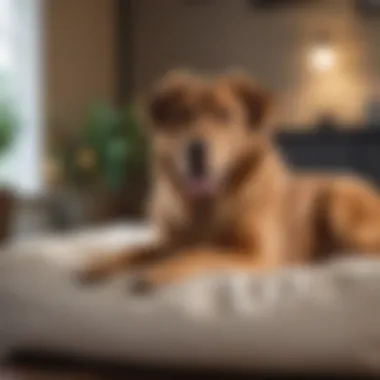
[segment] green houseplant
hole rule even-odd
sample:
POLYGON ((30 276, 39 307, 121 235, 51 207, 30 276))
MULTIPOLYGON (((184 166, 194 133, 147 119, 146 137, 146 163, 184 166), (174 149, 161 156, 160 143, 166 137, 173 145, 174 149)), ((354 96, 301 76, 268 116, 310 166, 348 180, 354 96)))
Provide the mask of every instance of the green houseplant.
MULTIPOLYGON (((133 106, 128 106, 120 110, 107 104, 96 104, 90 109, 86 120, 81 144, 88 152, 93 151, 94 170, 92 174, 96 176, 97 180, 105 186, 108 191, 118 191, 124 188, 127 184, 140 179, 139 177, 145 173, 146 165, 147 152, 145 139, 135 113, 133 106)), ((87 165, 83 163, 82 167, 87 165)))
POLYGON ((105 102, 96 102, 88 110, 80 126, 74 129, 63 137, 59 133, 52 145, 51 155, 58 162, 61 169, 65 184, 76 189, 86 197, 90 194, 101 195, 101 200, 97 202, 99 207, 103 205, 112 214, 118 213, 122 214, 127 202, 131 207, 141 203, 141 198, 146 188, 148 151, 143 129, 139 124, 134 105, 129 105, 119 109, 105 102))

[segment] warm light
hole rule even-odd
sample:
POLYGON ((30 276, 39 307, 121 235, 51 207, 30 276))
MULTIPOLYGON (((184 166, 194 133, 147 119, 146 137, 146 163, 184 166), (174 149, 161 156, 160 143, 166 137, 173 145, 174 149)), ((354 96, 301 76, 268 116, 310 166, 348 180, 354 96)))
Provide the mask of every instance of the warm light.
POLYGON ((328 45, 321 45, 315 47, 311 52, 310 59, 312 68, 317 71, 327 71, 333 68, 335 61, 335 53, 332 47, 328 45))
POLYGON ((78 152, 77 157, 77 164, 83 169, 90 169, 94 166, 96 162, 96 158, 95 153, 92 149, 83 149, 78 152))
POLYGON ((44 175, 45 179, 48 183, 50 185, 59 183, 59 182, 62 178, 63 173, 62 172, 62 167, 61 167, 59 162, 53 158, 49 157, 45 159, 43 171, 44 169, 44 175))

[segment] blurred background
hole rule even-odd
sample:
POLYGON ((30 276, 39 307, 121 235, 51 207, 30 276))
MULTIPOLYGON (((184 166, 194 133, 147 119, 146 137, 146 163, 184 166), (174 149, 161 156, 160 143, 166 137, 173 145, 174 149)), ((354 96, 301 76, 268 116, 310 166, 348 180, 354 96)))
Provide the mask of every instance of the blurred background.
POLYGON ((273 122, 278 131, 278 143, 289 161, 297 166, 312 169, 351 170, 378 180, 380 176, 380 1, 374 0, 110 0, 0 0, 0 235, 3 240, 18 234, 34 234, 43 231, 65 231, 101 223, 117 223, 122 220, 143 218, 144 205, 149 183, 147 172, 147 144, 134 111, 134 97, 145 91, 153 81, 172 68, 187 67, 211 73, 233 68, 244 68, 277 95, 273 122))

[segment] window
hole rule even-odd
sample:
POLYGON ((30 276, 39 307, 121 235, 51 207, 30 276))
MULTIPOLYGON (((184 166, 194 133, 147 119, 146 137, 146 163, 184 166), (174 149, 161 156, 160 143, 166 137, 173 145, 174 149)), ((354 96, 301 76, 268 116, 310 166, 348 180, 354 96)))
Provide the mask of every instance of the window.
POLYGON ((42 64, 41 50, 42 32, 42 0, 0 0, 0 101, 6 101, 10 103, 18 120, 18 126, 16 135, 11 147, 5 154, 0 156, 0 185, 9 185, 21 195, 26 196, 35 195, 41 192, 42 188, 42 95, 42 64))

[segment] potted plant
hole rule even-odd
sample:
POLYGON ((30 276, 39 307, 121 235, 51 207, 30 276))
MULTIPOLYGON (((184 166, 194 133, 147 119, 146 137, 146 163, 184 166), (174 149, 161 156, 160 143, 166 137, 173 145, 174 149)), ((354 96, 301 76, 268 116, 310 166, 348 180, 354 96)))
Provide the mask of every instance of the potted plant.
POLYGON ((137 119, 134 107, 130 105, 120 109, 106 103, 98 102, 89 108, 82 125, 68 133, 69 128, 65 129, 64 137, 61 132, 52 146, 52 156, 59 162, 66 184, 70 187, 76 189, 77 194, 81 194, 83 201, 82 203, 91 201, 92 214, 89 219, 106 219, 130 216, 136 217, 142 215, 145 193, 147 186, 147 146, 144 135, 137 119))
POLYGON ((79 147, 76 164, 77 178, 86 179, 87 189, 89 184, 92 189, 96 189, 102 196, 103 209, 105 218, 131 217, 139 217, 143 212, 143 208, 147 186, 147 146, 144 134, 136 116, 135 108, 131 105, 118 109, 106 103, 98 103, 89 109, 84 128, 84 133, 79 139, 79 147))

